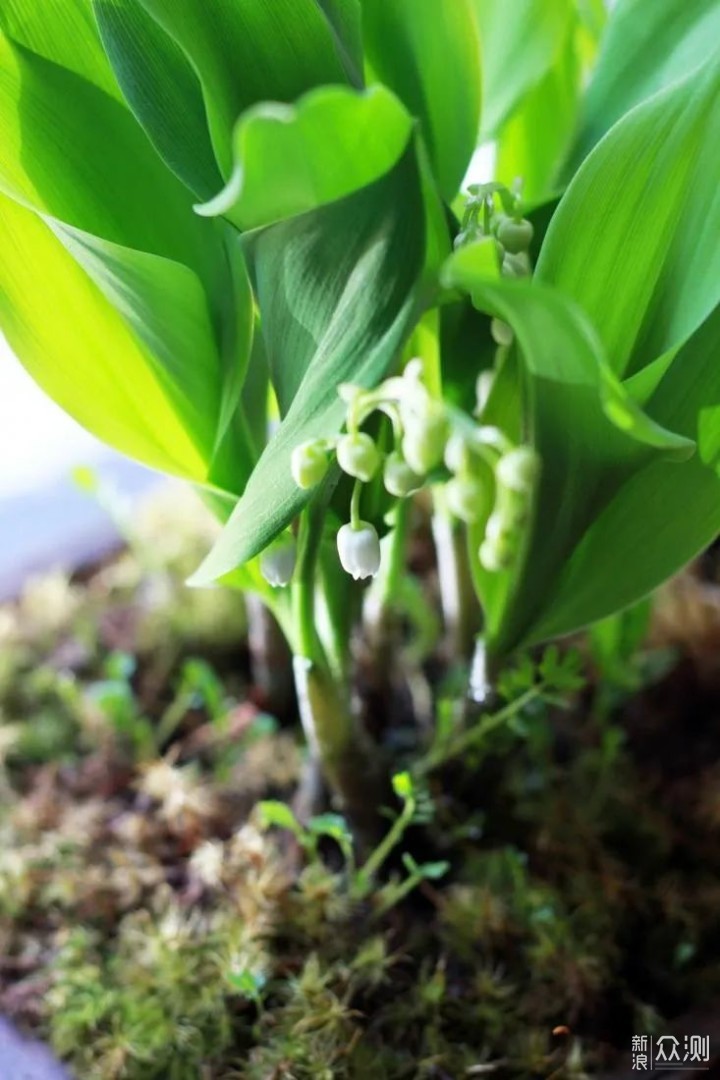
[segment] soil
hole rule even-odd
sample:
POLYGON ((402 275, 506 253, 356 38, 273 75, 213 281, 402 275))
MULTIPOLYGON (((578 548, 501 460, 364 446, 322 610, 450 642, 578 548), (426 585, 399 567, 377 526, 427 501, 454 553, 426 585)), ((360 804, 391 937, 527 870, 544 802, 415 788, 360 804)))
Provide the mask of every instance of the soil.
MULTIPOLYGON (((277 803, 292 804, 305 756, 292 708, 253 681, 245 611, 236 594, 187 590, 182 586, 212 528, 197 508, 174 504, 155 503, 138 525, 127 551, 78 578, 51 575, 29 584, 20 600, 0 610, 0 1011, 17 1029, 49 1044, 76 1080, 293 1080, 343 1078, 575 1077, 630 1069, 632 1037, 678 1033, 712 1037, 708 1057, 718 1053, 720 982, 720 680, 713 645, 718 640, 713 601, 692 633, 673 615, 696 589, 706 600, 713 587, 685 577, 664 595, 643 644, 609 652, 597 638, 574 642, 570 655, 583 676, 536 698, 461 757, 431 771, 416 789, 416 818, 364 896, 342 850, 347 834, 329 807, 310 830, 278 828, 277 803), (402 896, 411 869, 403 854, 434 868, 402 896)), ((394 721, 387 700, 374 730, 408 766, 427 751, 428 733, 409 728, 408 692, 402 692, 394 721)), ((462 681, 436 654, 413 672, 445 723, 458 723, 462 681)), ((504 684, 510 699, 535 672, 527 660, 504 684)))

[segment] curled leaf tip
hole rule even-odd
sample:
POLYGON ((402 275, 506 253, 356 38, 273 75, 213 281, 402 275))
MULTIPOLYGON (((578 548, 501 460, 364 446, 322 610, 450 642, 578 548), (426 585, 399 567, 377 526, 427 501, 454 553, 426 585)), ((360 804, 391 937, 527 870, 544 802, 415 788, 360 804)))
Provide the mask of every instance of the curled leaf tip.
POLYGON ((200 217, 214 217, 223 215, 229 212, 240 198, 243 185, 243 167, 237 166, 234 170, 227 184, 215 197, 204 203, 195 204, 193 209, 200 217))

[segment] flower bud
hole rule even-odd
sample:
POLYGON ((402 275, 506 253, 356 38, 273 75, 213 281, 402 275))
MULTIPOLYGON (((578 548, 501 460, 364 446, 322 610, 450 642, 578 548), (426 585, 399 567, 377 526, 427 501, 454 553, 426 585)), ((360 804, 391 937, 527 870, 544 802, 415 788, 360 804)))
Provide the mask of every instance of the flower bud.
POLYGON ((292 537, 287 536, 274 543, 262 553, 260 563, 261 572, 266 581, 273 587, 279 587, 286 586, 291 580, 294 572, 296 561, 296 544, 292 537))
POLYGON ((449 437, 445 447, 444 458, 445 464, 450 472, 456 473, 463 470, 467 465, 469 458, 469 452, 466 441, 462 435, 456 432, 449 437))
POLYGON ((478 478, 470 475, 456 477, 449 481, 445 487, 446 498, 449 509, 457 518, 468 523, 477 522, 484 517, 488 509, 489 498, 486 486, 478 478))
POLYGON ((429 399, 420 413, 411 412, 404 417, 405 431, 402 446, 403 455, 412 470, 422 476, 434 468, 442 461, 449 432, 449 425, 443 406, 429 399))
POLYGON ((422 478, 411 469, 399 451, 394 451, 387 456, 385 463, 383 476, 385 488, 391 495, 402 498, 419 489, 422 485, 422 478))
POLYGON ((356 527, 349 523, 341 527, 337 536, 337 543, 339 558, 344 570, 356 580, 373 577, 379 572, 381 557, 380 545, 377 532, 371 524, 360 521, 356 527))
POLYGON ((506 253, 502 262, 502 274, 507 277, 514 278, 522 278, 530 276, 531 272, 531 268, 529 259, 526 253, 522 252, 517 254, 506 253))
POLYGON ((537 454, 529 447, 517 447, 501 457, 496 468, 496 475, 498 483, 511 491, 526 494, 531 490, 539 471, 539 462, 537 454))
POLYGON ((495 510, 488 519, 485 530, 485 540, 495 546, 503 548, 512 546, 514 532, 511 524, 506 516, 495 510))
POLYGON ((327 453, 322 443, 318 440, 310 440, 299 445, 293 449, 291 457, 291 470, 293 478, 298 487, 305 490, 317 486, 325 476, 329 465, 327 453))
POLYGON ((515 533, 510 523, 496 510, 488 520, 485 531, 485 538, 479 549, 478 556, 484 568, 490 572, 497 572, 507 567, 512 557, 515 545, 515 533))
POLYGON ((476 407, 475 412, 477 416, 482 413, 489 399, 495 379, 495 372, 492 370, 481 371, 476 382, 476 407))
POLYGON ((512 344, 514 340, 514 334, 512 328, 505 322, 496 318, 492 318, 490 327, 492 339, 500 346, 508 346, 512 344))
POLYGON ((342 470, 348 475, 365 482, 370 481, 377 471, 381 461, 381 455, 370 435, 363 433, 351 433, 341 437, 337 445, 337 460, 342 470))
POLYGON ((478 556, 483 568, 489 572, 499 572, 508 568, 511 557, 511 550, 502 548, 486 540, 480 545, 478 556))
POLYGON ((528 250, 533 239, 534 231, 532 223, 525 219, 516 220, 507 217, 502 219, 498 226, 497 237, 508 253, 515 255, 528 250))

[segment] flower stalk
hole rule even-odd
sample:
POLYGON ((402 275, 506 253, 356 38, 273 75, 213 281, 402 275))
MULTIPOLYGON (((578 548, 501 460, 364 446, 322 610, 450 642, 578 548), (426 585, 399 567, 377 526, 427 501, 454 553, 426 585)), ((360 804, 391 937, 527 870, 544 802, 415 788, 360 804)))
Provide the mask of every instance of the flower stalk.
POLYGON ((300 520, 298 560, 292 587, 294 642, 293 670, 301 721, 309 747, 330 789, 335 795, 342 811, 352 823, 360 840, 370 840, 377 832, 379 823, 378 812, 382 804, 383 780, 378 751, 373 746, 353 715, 348 684, 332 670, 317 632, 316 613, 316 592, 320 578, 318 566, 326 509, 321 504, 312 504, 303 513, 300 520))

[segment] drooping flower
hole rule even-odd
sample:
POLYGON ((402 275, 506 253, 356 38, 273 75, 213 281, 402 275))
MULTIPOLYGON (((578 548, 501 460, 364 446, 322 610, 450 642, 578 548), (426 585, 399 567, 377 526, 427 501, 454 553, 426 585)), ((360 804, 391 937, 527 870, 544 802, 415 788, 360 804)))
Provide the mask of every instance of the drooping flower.
POLYGON ((310 440, 298 445, 293 449, 291 457, 291 470, 293 478, 298 487, 305 490, 313 488, 321 482, 327 471, 329 463, 326 447, 320 440, 310 440))
POLYGON ((379 571, 381 559, 380 543, 376 529, 369 523, 360 520, 355 526, 351 523, 342 526, 337 535, 337 543, 339 558, 344 570, 356 580, 374 577, 379 571))
POLYGON ((295 540, 288 535, 273 544, 262 553, 260 563, 261 572, 266 581, 273 587, 282 587, 287 585, 291 580, 295 569, 297 553, 295 540))
POLYGON ((339 440, 337 446, 337 460, 342 470, 347 474, 364 482, 370 481, 378 470, 381 462, 381 455, 374 441, 370 435, 360 432, 355 432, 342 436, 339 440))

